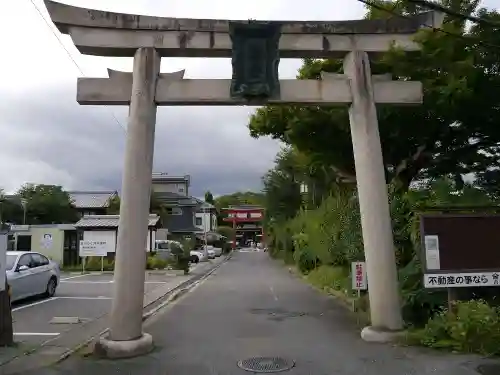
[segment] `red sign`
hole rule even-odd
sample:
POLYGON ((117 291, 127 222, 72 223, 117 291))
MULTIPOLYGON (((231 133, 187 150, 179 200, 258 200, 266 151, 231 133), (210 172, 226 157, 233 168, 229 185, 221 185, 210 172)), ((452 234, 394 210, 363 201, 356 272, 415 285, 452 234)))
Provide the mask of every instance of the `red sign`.
POLYGON ((352 265, 352 288, 355 290, 367 290, 366 267, 365 262, 353 262, 352 265))

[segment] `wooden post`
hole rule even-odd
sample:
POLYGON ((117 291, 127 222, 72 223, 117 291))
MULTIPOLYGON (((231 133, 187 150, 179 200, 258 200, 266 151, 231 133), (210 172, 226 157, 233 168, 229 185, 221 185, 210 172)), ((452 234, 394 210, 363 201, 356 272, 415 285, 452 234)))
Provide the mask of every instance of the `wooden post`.
POLYGON ((0 346, 8 346, 13 345, 14 341, 13 334, 13 327, 11 307, 10 300, 9 292, 7 286, 7 280, 5 276, 5 289, 2 291, 0 291, 0 346))

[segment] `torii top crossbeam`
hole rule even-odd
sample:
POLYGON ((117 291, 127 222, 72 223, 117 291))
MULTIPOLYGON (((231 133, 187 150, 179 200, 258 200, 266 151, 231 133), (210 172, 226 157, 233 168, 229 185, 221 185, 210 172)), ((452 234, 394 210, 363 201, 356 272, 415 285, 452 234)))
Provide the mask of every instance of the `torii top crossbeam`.
POLYGON ((232 43, 229 33, 231 24, 257 23, 274 24, 280 28, 279 54, 281 58, 292 58, 311 57, 318 58, 341 57, 351 50, 362 50, 368 52, 387 51, 393 44, 406 50, 418 50, 419 46, 411 38, 422 27, 439 27, 442 22, 442 15, 435 12, 426 12, 410 18, 398 17, 381 20, 325 21, 237 21, 206 19, 186 19, 148 16, 118 13, 82 8, 45 0, 46 7, 53 22, 62 33, 70 35, 75 45, 81 53, 91 55, 123 57, 131 57, 139 47, 154 47, 162 57, 232 57, 232 43))

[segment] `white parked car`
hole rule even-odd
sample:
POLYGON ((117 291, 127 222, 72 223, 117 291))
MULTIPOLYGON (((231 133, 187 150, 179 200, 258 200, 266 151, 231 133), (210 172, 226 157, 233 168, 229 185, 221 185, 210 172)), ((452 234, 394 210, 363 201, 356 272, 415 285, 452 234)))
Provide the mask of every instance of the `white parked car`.
POLYGON ((204 251, 205 250, 208 255, 208 258, 211 259, 215 259, 216 255, 216 252, 213 246, 211 245, 207 245, 200 251, 204 251))
POLYGON ((213 246, 214 253, 215 251, 215 256, 218 257, 220 257, 222 254, 222 248, 214 247, 213 246))
POLYGON ((204 262, 208 261, 208 257, 206 253, 205 253, 201 250, 193 250, 189 252, 191 253, 190 254, 194 263, 203 262, 204 262))
POLYGON ((30 252, 8 251, 6 259, 6 271, 7 281, 11 296, 11 302, 38 295, 44 295, 51 298, 55 293, 60 280, 60 270, 58 264, 50 260, 43 255, 36 252, 30 252))

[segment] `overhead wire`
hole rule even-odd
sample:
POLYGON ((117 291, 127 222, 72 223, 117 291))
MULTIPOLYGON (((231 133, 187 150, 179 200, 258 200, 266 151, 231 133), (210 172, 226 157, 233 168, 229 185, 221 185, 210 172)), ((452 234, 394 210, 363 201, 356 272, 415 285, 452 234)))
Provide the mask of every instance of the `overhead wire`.
POLYGON ((442 12, 448 15, 454 16, 454 17, 473 22, 479 24, 494 27, 500 27, 500 22, 496 22, 483 18, 465 14, 446 7, 431 1, 425 0, 408 0, 408 1, 421 7, 442 12))
MULTIPOLYGON (((482 46, 491 48, 500 49, 500 45, 487 42, 475 37, 462 35, 445 30, 440 27, 436 27, 433 25, 423 24, 423 26, 427 27, 441 33, 470 42, 475 43, 482 46)), ((383 6, 376 4, 369 0, 356 0, 370 7, 401 18, 411 19, 411 16, 401 14, 396 12, 394 6, 392 10, 387 8, 383 6)), ((446 9, 444 10, 433 9, 449 15, 454 15, 450 13, 448 8, 440 7, 446 9)), ((407 0, 415 3, 420 2, 423 0, 407 0)), ((459 13, 462 17, 462 19, 465 19, 469 16, 459 13)), ((500 24, 495 24, 494 28, 495 27, 500 27, 500 24)), ((482 21, 484 19, 478 18, 482 21)))
MULTIPOLYGON (((75 66, 82 76, 86 76, 81 67, 71 53, 67 48, 60 37, 55 31, 51 24, 45 17, 40 9, 33 0, 29 0, 39 16, 44 22, 56 39, 67 55, 71 61, 75 66)), ((122 130, 126 133, 126 127, 122 124, 111 110, 107 107, 106 107, 109 111, 115 122, 119 125, 122 130)))

